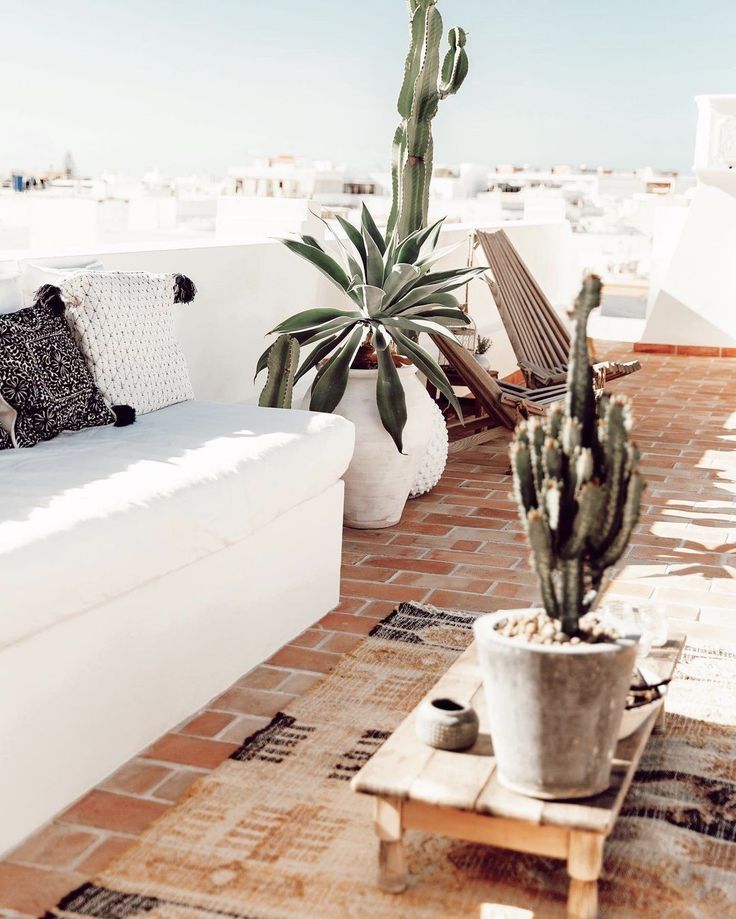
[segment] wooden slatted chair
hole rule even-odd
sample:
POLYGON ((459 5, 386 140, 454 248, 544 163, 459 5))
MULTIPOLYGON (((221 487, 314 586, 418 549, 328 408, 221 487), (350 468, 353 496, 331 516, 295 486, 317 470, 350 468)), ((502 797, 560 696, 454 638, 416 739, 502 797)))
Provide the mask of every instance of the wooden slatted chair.
MULTIPOLYGON (((534 415, 543 415, 549 404, 564 399, 566 387, 564 383, 537 389, 529 389, 494 379, 488 372, 479 365, 470 352, 457 343, 441 336, 431 336, 434 342, 454 369, 464 385, 468 388, 487 413, 491 422, 513 429, 519 420, 534 415)), ((458 422, 457 433, 459 437, 463 437, 463 429, 458 422)), ((467 430, 468 436, 474 432, 467 430)), ((454 426, 450 433, 454 433, 454 426)))
MULTIPOLYGON (((476 235, 493 274, 493 281, 487 280, 521 370, 529 389, 542 389, 565 381, 570 347, 570 334, 504 231, 500 230, 491 232, 477 230, 476 235)), ((594 364, 597 380, 601 385, 640 369, 639 360, 626 362, 605 361, 594 364)))

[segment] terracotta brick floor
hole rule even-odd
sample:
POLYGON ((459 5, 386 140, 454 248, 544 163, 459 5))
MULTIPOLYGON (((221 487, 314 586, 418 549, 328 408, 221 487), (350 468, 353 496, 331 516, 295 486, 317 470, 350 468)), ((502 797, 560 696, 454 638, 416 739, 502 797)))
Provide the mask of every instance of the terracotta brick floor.
MULTIPOLYGON (((140 834, 148 824, 180 798, 197 778, 215 767, 249 734, 330 670, 400 600, 426 601, 444 607, 488 611, 536 600, 535 582, 527 567, 525 546, 518 519, 508 499, 507 431, 498 431, 487 445, 452 456, 440 485, 429 495, 409 503, 400 526, 384 531, 345 531, 341 605, 189 719, 124 766, 0 862, 0 915, 11 917, 37 916, 67 891, 104 867, 140 834)), ((645 370, 614 384, 615 390, 629 392, 635 399, 636 433, 649 483, 642 521, 609 594, 625 599, 654 599, 667 605, 668 615, 709 641, 732 644, 736 633, 736 452, 736 360, 648 354, 640 356, 645 370)), ((624 356, 624 349, 609 349, 610 356, 624 356)))

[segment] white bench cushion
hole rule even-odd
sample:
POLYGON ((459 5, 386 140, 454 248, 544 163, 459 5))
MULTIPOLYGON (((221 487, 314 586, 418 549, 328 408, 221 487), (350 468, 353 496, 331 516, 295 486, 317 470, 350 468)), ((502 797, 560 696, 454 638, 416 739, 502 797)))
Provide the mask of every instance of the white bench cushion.
MULTIPOLYGON (((17 641, 243 539, 289 509, 323 492, 342 476, 353 454, 353 425, 339 416, 192 400, 142 416, 128 428, 100 428, 62 436, 31 449, 0 452, 0 476, 3 499, 0 508, 0 647, 17 641)), ((207 585, 201 585, 205 607, 207 585)), ((236 588, 248 592, 247 582, 236 588)))

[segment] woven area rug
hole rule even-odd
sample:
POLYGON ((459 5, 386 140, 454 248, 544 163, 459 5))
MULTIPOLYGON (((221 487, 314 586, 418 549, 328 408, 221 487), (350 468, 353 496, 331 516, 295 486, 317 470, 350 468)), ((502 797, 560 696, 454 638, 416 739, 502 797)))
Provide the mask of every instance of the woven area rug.
MULTIPOLYGON (((371 821, 371 801, 350 791, 349 780, 470 641, 472 617, 404 604, 385 619, 333 672, 264 729, 249 737, 233 756, 192 788, 187 798, 163 816, 102 875, 65 897, 52 915, 68 917, 203 919, 225 916, 253 919, 346 919, 350 917, 477 917, 483 901, 535 909, 536 918, 563 916, 568 881, 563 863, 416 833, 406 834, 411 884, 403 895, 382 894, 375 885, 376 850, 371 821)), ((601 917, 681 917, 733 916, 736 886, 736 655, 693 646, 686 649, 671 691, 666 734, 653 735, 617 826, 608 843, 600 887, 601 917)))

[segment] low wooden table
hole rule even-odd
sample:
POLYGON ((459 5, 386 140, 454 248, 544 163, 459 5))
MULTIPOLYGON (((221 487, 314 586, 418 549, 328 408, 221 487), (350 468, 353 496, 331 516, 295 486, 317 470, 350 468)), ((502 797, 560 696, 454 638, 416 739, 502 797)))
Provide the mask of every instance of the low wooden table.
MULTIPOLYGON (((601 870, 604 841, 611 831, 654 725, 665 717, 663 700, 635 733, 618 744, 613 765, 611 786, 606 792, 591 798, 566 801, 543 801, 511 792, 498 783, 488 728, 481 678, 474 643, 466 650, 427 695, 434 698, 442 696, 475 706, 480 718, 480 738, 469 751, 455 752, 436 750, 419 741, 414 729, 416 708, 352 780, 353 790, 375 796, 375 829, 379 842, 379 884, 384 890, 398 894, 407 888, 407 874, 402 840, 404 829, 416 829, 522 852, 565 859, 570 879, 567 916, 588 919, 597 916, 597 881, 601 870)), ((667 679, 672 675, 685 642, 685 635, 675 635, 661 648, 654 649, 646 664, 667 679)))

